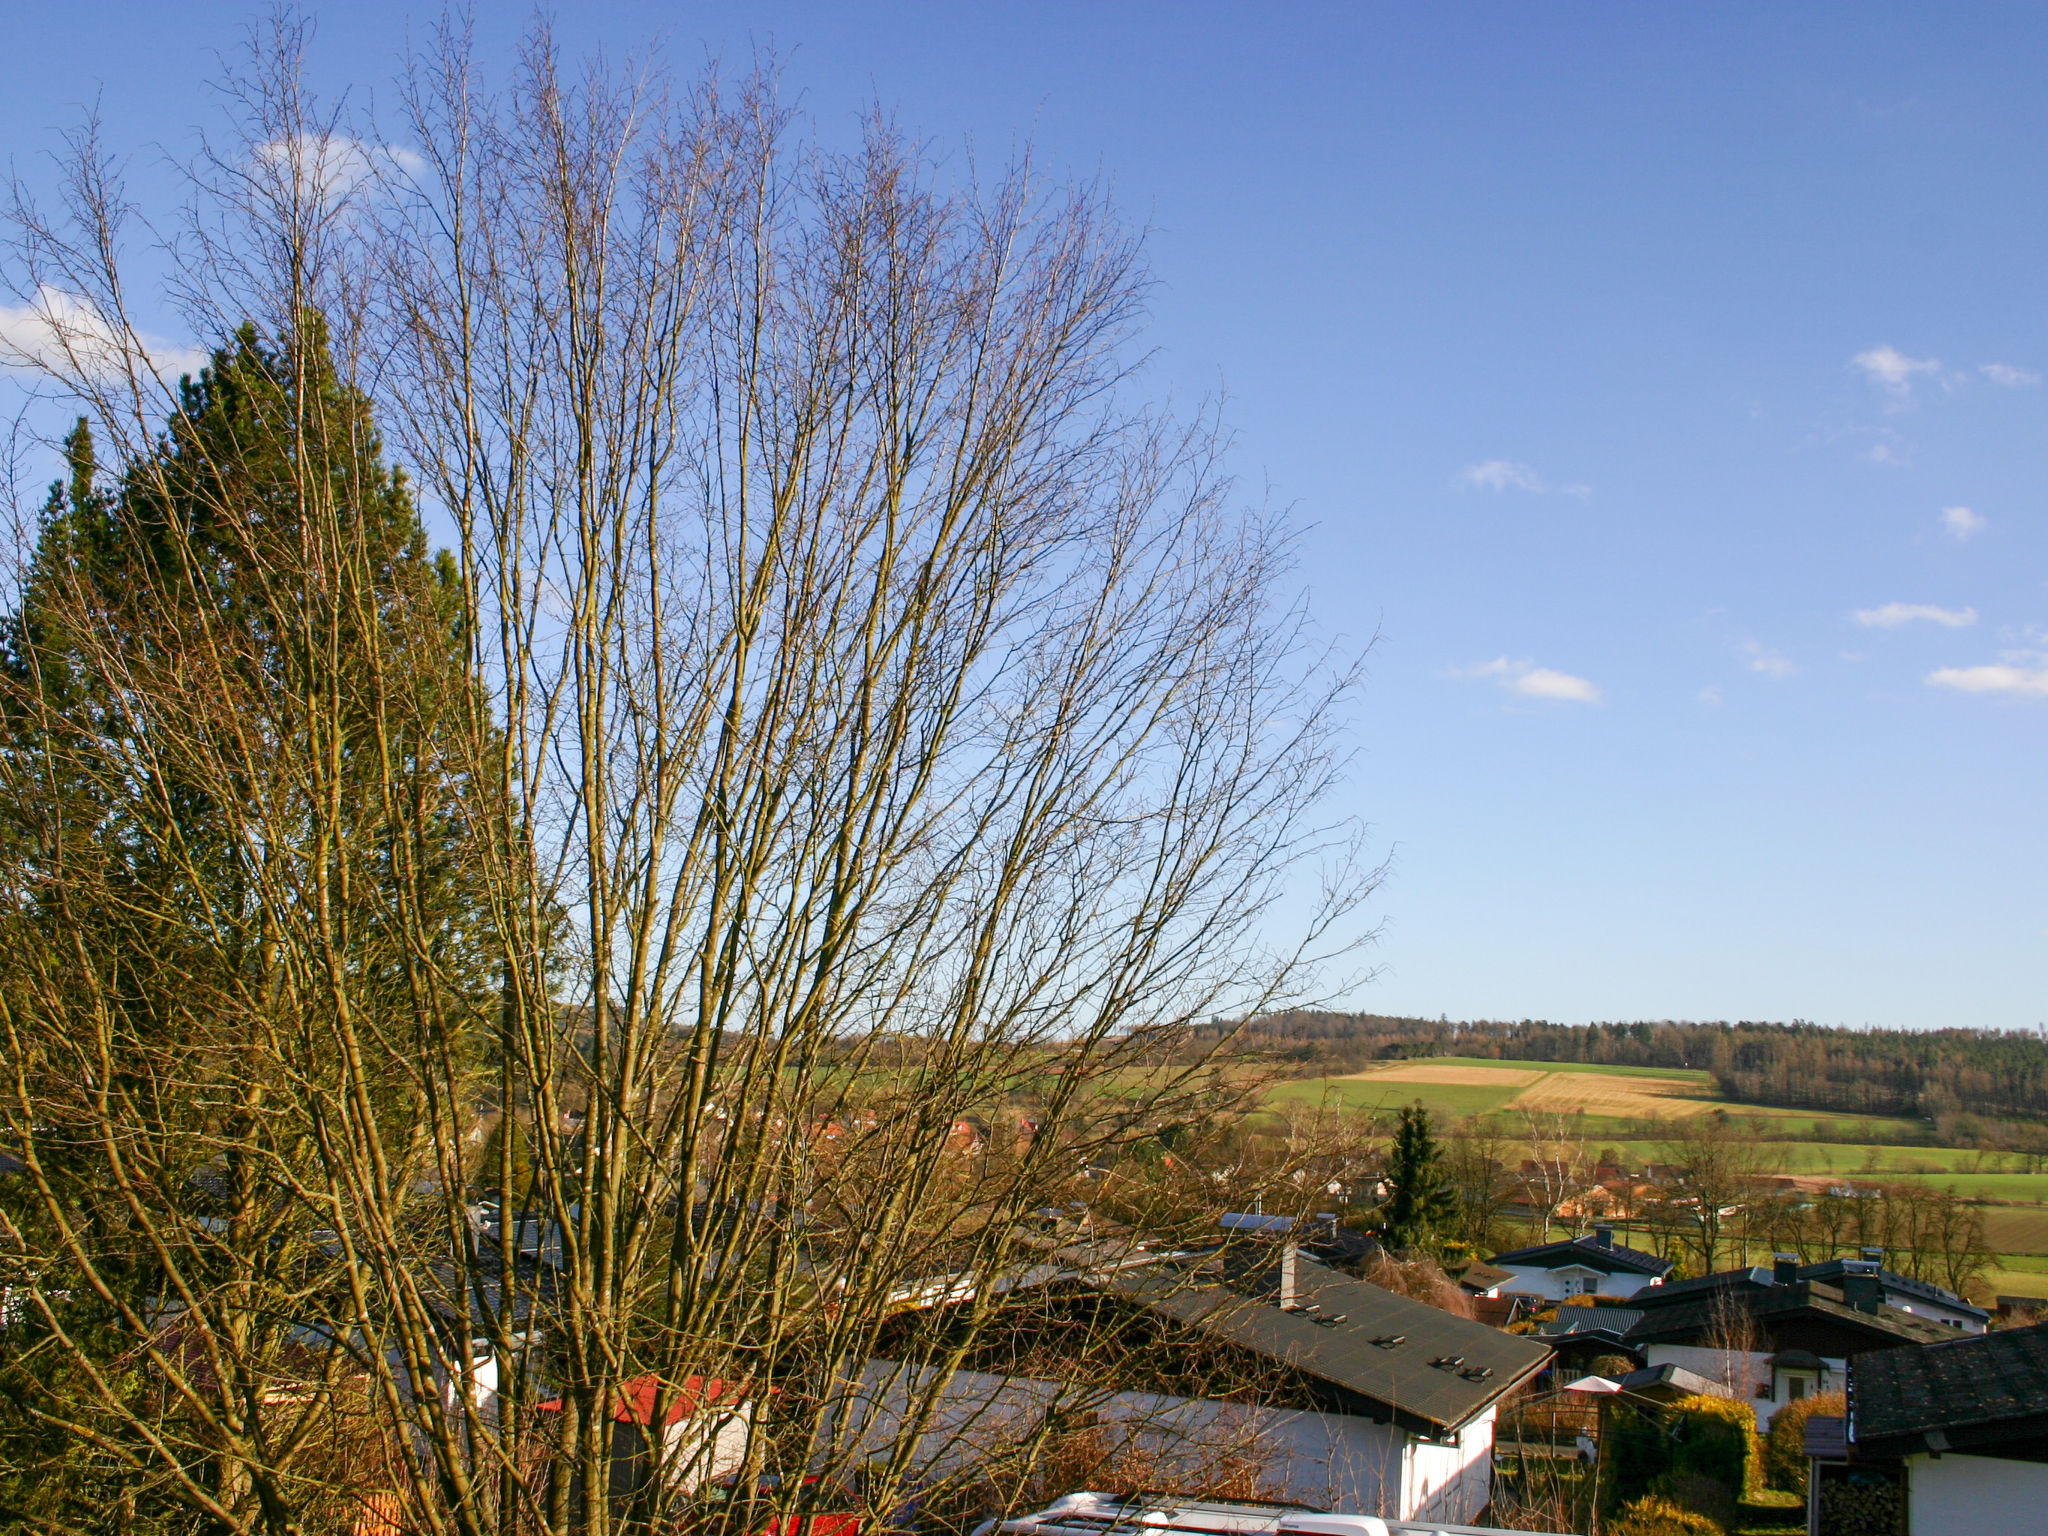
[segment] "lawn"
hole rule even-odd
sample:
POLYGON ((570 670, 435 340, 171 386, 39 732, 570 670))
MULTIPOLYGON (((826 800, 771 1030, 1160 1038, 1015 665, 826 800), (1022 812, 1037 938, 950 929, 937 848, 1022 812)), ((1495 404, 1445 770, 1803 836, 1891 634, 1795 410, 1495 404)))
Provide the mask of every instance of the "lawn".
POLYGON ((1454 1121, 1497 1110, 1521 1091, 1520 1085, 1474 1085, 1379 1082, 1368 1078, 1338 1077, 1294 1080, 1274 1085, 1267 1093, 1268 1104, 1332 1105, 1350 1109, 1391 1111, 1401 1105, 1421 1100, 1437 1118, 1454 1121))

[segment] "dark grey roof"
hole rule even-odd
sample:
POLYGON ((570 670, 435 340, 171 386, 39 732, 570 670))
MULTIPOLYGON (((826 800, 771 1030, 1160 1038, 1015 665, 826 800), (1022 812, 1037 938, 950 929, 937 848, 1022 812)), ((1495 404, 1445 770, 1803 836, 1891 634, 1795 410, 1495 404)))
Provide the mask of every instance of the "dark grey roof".
POLYGON ((2048 1433, 2048 1324, 1948 1340, 1918 1348, 1889 1350, 1852 1359, 1849 1372, 1850 1437, 1859 1448, 1891 1441, 1893 1450, 1945 1448, 1926 1439, 1931 1431, 1958 1450, 1968 1445, 2003 1444, 2048 1433))
POLYGON ((1729 1296, 1757 1323, 1777 1326, 1798 1318, 1826 1324, 1845 1338, 1867 1340, 1867 1347, 1939 1341, 1953 1336, 1952 1328, 1884 1305, 1869 1313, 1849 1306, 1841 1290, 1820 1281, 1799 1280, 1787 1285, 1775 1284, 1771 1269, 1760 1267, 1729 1271, 1639 1291, 1629 1299, 1643 1314, 1627 1335, 1632 1343, 1677 1342, 1704 1338, 1716 1328, 1719 1298, 1729 1296))
POLYGON ((1606 1273, 1631 1273, 1660 1277, 1668 1274, 1674 1266, 1672 1262, 1616 1243, 1601 1243, 1596 1235, 1590 1234, 1581 1237, 1531 1246, 1495 1255, 1489 1262, 1495 1265, 1520 1265, 1553 1269, 1573 1265, 1596 1269, 1606 1273))
POLYGON ((1341 1274, 1304 1256, 1298 1260, 1299 1303, 1319 1311, 1283 1311, 1277 1303, 1277 1275, 1272 1267, 1226 1280, 1215 1263, 1186 1268, 1164 1265, 1115 1278, 1114 1288, 1151 1310, 1380 1404, 1434 1431, 1455 1431, 1546 1365, 1552 1352, 1540 1341, 1498 1330, 1341 1274))
POLYGON ((1957 1294, 1937 1285, 1874 1266, 1865 1261, 1838 1258, 1802 1268, 1797 1273, 1801 1279, 1817 1279, 1838 1285, 1845 1273, 1876 1273, 1884 1290, 1937 1303, 1983 1320, 1988 1320, 1990 1313, 1969 1303, 1957 1294))
POLYGON ((1583 1333, 1602 1332, 1621 1337, 1644 1315, 1640 1310, 1621 1308, 1572 1306, 1558 1308, 1555 1317, 1538 1324, 1539 1332, 1546 1336, 1559 1336, 1583 1333))

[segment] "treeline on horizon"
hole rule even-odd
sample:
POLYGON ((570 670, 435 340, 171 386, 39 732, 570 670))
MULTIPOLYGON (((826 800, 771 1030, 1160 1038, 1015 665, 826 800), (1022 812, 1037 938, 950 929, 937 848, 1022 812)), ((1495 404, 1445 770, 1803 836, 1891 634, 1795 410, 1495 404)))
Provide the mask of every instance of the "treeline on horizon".
POLYGON ((1236 1030, 1232 1049, 1276 1061, 1297 1061, 1320 1072, 1355 1071, 1382 1060, 1450 1055, 1508 1060, 1705 1070, 1713 1075, 1723 1095, 1731 1101, 1828 1113, 1854 1113, 1947 1120, 1962 1114, 2004 1119, 2048 1119, 2048 1033, 1954 1028, 1927 1031, 1863 1030, 1806 1023, 1654 1021, 1570 1024, 1542 1020, 1464 1021, 1304 1011, 1266 1016, 1244 1024, 1217 1022, 1196 1030, 1209 1043, 1236 1030))

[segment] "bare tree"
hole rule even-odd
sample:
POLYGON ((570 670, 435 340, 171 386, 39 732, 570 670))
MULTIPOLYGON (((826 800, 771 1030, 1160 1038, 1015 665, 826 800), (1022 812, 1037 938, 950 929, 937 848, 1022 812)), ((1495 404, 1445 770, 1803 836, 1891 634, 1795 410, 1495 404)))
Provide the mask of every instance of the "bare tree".
POLYGON ((1723 1115, 1710 1113, 1676 1120, 1658 1144, 1659 1156, 1676 1170, 1661 1199, 1664 1218, 1682 1234, 1689 1256, 1701 1275, 1715 1272, 1726 1258, 1741 1262, 1747 1246, 1742 1236, 1749 1211, 1758 1198, 1766 1163, 1763 1148, 1723 1115))
POLYGON ((1519 1175, 1527 1204, 1541 1210, 1543 1239, 1548 1241, 1553 1218, 1559 1205, 1585 1182, 1587 1157, 1583 1135, 1575 1129, 1572 1119, 1562 1113, 1546 1115, 1528 1109, 1523 1111, 1525 1155, 1519 1175))
POLYGON ((78 140, 55 215, 17 192, 12 283, 91 318, 34 359, 91 420, 114 480, 80 479, 78 507, 111 506, 115 581, 64 573, 39 590, 65 666, 15 668, 7 708, 37 730, 0 757, 7 795, 33 812, 5 841, 5 1114, 30 1174, 1 1227, 50 1368, 36 1423, 106 1458, 116 1478, 230 1532, 343 1526, 369 1506, 423 1532, 602 1531, 665 1519, 728 1466, 750 1522, 761 1472, 823 1471, 884 1511, 900 1505, 952 1370, 1013 1303, 1023 1216, 1070 1191, 1080 1167, 1199 1111, 1207 1078, 1158 1044, 1187 1023, 1296 1000, 1374 884, 1350 830, 1320 809, 1342 766, 1335 731, 1348 684, 1291 605, 1281 524, 1233 505, 1212 426, 1180 427, 1130 401, 1144 267, 1098 190, 1047 185, 1028 166, 957 182, 877 116, 850 154, 794 143, 770 75, 673 91, 657 70, 567 70, 541 30, 503 90, 487 91, 459 31, 410 63, 395 143, 345 135, 301 87, 302 31, 276 22, 231 87, 235 134, 196 164, 177 295, 199 333, 225 343, 212 388, 255 390, 255 417, 163 388, 127 303, 121 186, 91 133, 78 140), (835 1433, 882 1350, 920 1369, 898 1435, 855 1465, 835 1433), (708 1433, 637 1442, 622 1424, 733 1421, 739 1457, 708 1433), (456 543, 441 566, 406 529, 413 495, 456 543), (337 1466, 337 1413, 371 1446, 337 1466), (411 480, 387 470, 372 419, 384 421, 411 480))

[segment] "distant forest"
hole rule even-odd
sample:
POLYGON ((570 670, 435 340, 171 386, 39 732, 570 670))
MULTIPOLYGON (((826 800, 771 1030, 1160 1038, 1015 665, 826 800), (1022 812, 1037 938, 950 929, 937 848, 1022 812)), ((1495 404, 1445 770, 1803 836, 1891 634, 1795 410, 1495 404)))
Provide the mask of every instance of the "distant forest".
MULTIPOLYGON (((1268 1016, 1244 1025, 1232 1048, 1277 1061, 1297 1061, 1319 1073, 1356 1071, 1375 1061, 1441 1055, 1706 1070, 1730 1101, 1834 1113, 1861 1113, 1946 1120, 1965 1114, 2003 1120, 2048 1118, 2048 1032, 1947 1029, 1919 1032, 1847 1029, 1796 1022, 1658 1022, 1563 1024, 1540 1020, 1456 1022, 1359 1014, 1300 1012, 1268 1016)), ((1212 1041, 1238 1026, 1220 1023, 1199 1030, 1212 1041)))

